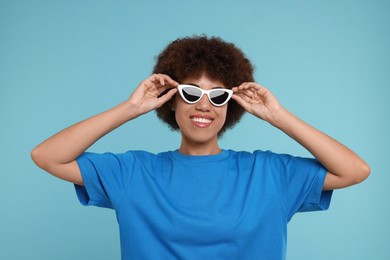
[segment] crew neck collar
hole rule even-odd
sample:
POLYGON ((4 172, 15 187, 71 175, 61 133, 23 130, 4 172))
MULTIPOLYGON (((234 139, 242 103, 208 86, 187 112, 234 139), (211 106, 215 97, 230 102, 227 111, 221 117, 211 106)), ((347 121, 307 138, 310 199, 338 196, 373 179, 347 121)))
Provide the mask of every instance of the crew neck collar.
POLYGON ((216 154, 208 155, 189 155, 180 153, 179 150, 175 150, 170 152, 171 156, 175 159, 177 159, 183 161, 198 163, 205 162, 212 162, 219 161, 225 159, 229 156, 229 151, 227 150, 222 149, 220 153, 216 154))

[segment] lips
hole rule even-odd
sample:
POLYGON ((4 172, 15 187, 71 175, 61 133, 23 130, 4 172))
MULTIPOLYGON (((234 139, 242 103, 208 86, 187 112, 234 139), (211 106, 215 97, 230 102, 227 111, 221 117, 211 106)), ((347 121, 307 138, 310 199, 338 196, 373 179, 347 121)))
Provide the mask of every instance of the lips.
POLYGON ((212 124, 213 120, 214 119, 209 116, 207 116, 201 115, 203 116, 197 115, 195 115, 190 117, 191 120, 196 127, 204 128, 210 126, 212 124))

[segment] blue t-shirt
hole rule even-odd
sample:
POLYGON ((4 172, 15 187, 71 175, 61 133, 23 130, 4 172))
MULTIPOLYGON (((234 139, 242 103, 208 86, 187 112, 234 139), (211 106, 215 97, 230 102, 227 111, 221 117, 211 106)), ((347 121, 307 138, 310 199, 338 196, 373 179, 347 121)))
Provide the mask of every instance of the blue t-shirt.
POLYGON ((286 251, 287 223, 297 211, 325 210, 329 207, 332 191, 322 192, 326 171, 315 159, 301 158, 261 151, 252 153, 223 150, 220 154, 207 156, 188 156, 175 151, 154 154, 142 151, 131 151, 120 154, 107 153, 103 154, 85 153, 77 159, 81 172, 85 187, 76 185, 77 196, 83 205, 92 205, 114 209, 119 223, 122 259, 267 259, 274 260, 285 259, 286 251))

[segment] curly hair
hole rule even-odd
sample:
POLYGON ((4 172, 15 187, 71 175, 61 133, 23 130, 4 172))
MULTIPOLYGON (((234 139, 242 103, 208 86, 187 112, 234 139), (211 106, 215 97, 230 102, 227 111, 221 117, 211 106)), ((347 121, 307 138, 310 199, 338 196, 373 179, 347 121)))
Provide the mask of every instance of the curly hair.
MULTIPOLYGON (((244 53, 232 43, 227 42, 218 37, 213 37, 209 38, 203 35, 190 37, 180 38, 172 42, 156 57, 157 61, 152 73, 166 74, 179 83, 188 78, 199 78, 203 75, 207 76, 211 79, 223 83, 225 87, 230 89, 235 86, 237 86, 244 82, 250 82, 254 81, 253 73, 254 67, 244 53)), ((228 129, 234 126, 241 118, 245 111, 237 102, 231 99, 228 104, 227 114, 225 123, 218 135, 220 136, 228 129)), ((170 109, 172 103, 168 102, 156 110, 157 116, 173 130, 178 130, 179 128, 175 118, 175 112, 170 109)))

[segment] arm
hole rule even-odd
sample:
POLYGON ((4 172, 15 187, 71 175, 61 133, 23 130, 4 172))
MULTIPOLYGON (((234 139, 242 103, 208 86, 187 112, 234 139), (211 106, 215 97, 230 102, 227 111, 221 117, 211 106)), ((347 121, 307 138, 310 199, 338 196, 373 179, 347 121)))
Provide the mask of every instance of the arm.
POLYGON ((132 94, 128 100, 107 111, 75 124, 61 131, 40 144, 32 150, 31 155, 34 162, 41 168, 57 177, 71 182, 76 184, 83 185, 83 181, 81 175, 76 159, 94 143, 108 133, 130 120, 159 107, 166 102, 178 91, 174 88, 160 98, 159 95, 171 87, 175 87, 179 84, 164 74, 155 74, 140 83, 140 84, 132 94))
POLYGON ((256 83, 244 83, 237 87, 233 88, 234 93, 233 98, 249 112, 263 120, 278 128, 303 146, 328 170, 323 189, 329 190, 347 187, 361 182, 367 178, 370 172, 370 168, 365 161, 347 147, 301 120, 281 106, 277 100, 270 91, 256 83))

